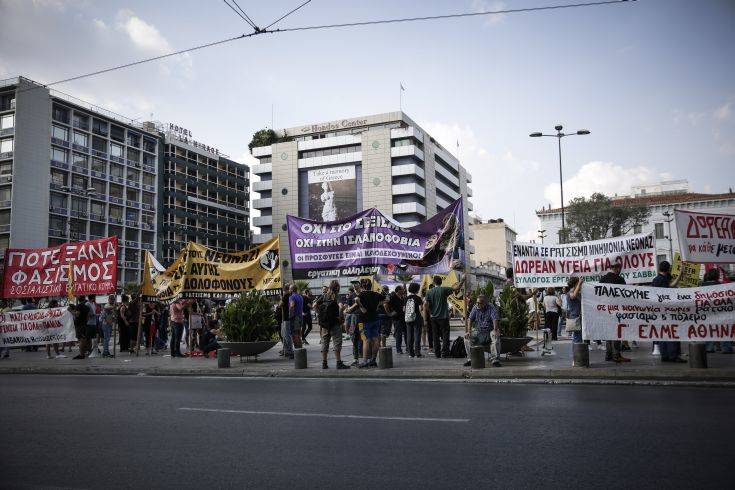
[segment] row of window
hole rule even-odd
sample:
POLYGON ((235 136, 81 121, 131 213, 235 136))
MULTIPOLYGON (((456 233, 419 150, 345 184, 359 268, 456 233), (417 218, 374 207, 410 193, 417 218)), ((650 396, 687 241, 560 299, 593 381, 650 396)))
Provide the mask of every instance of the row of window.
POLYGON ((309 151, 305 151, 299 152, 299 158, 311 158, 323 156, 327 156, 341 154, 359 152, 361 151, 361 145, 349 145, 351 146, 346 146, 331 148, 309 151))
MULTIPOLYGON (((96 157, 91 158, 86 154, 75 152, 70 152, 64 149, 52 146, 50 150, 50 160, 62 163, 69 163, 81 169, 90 170, 108 175, 108 168, 107 161, 96 157), (71 162, 68 160, 71 153, 71 162)), ((126 178, 138 182, 141 171, 133 168, 111 162, 109 165, 109 175, 116 177, 126 178)), ((155 185, 155 174, 142 171, 145 185, 155 185)))
MULTIPOLYGON (((115 143, 110 143, 105 139, 94 136, 92 138, 92 149, 118 158, 125 158, 132 162, 141 163, 141 153, 142 155, 142 164, 150 166, 155 166, 156 159, 155 155, 140 152, 140 150, 128 147, 126 149, 123 145, 115 143)), ((51 132, 51 136, 56 140, 69 142, 69 131, 65 128, 53 124, 51 132)), ((72 143, 85 148, 89 148, 89 136, 73 130, 72 143)))
POLYGON ((70 182, 72 190, 78 190, 90 192, 101 198, 108 196, 136 202, 142 202, 143 204, 155 206, 155 194, 150 192, 142 191, 129 187, 125 188, 122 185, 104 181, 72 173, 70 178, 67 172, 55 169, 51 169, 51 184, 61 187, 68 187, 70 182))
MULTIPOLYGON (((137 242, 149 245, 154 245, 155 239, 155 235, 153 232, 115 225, 106 225, 103 223, 93 222, 77 219, 68 219, 63 217, 51 215, 49 218, 49 229, 65 234, 67 230, 73 234, 80 235, 98 237, 117 236, 122 240, 137 242)), ((128 247, 127 250, 135 250, 128 247)))
POLYGON ((153 226, 155 225, 155 216, 147 212, 132 208, 125 209, 123 206, 112 204, 107 205, 106 203, 93 200, 89 202, 86 198, 74 196, 70 198, 66 195, 52 192, 50 195, 50 207, 54 210, 66 210, 69 200, 71 200, 71 210, 76 212, 93 214, 97 216, 114 218, 128 221, 141 222, 153 226))
POLYGON ((423 143, 422 143, 414 138, 403 138, 399 139, 391 140, 391 147, 398 147, 414 145, 422 151, 424 147, 423 143))
POLYGON ((1 116, 0 117, 0 130, 2 130, 9 129, 14 127, 15 119, 15 115, 13 114, 6 114, 1 116))
MULTIPOLYGON (((127 144, 136 148, 140 148, 142 140, 144 150, 152 153, 156 153, 156 140, 148 137, 143 137, 139 134, 127 129, 127 137, 125 128, 111 124, 106 121, 96 118, 91 118, 87 115, 74 110, 71 126, 86 131, 90 131, 90 119, 92 133, 106 137, 109 135, 110 139, 127 144)), ((70 124, 70 119, 71 109, 54 103, 52 113, 53 120, 66 124, 70 124)))
MULTIPOLYGON (((168 157, 175 157, 179 159, 184 159, 191 163, 196 164, 200 167, 204 166, 223 174, 227 174, 243 178, 246 176, 245 166, 238 164, 228 164, 227 162, 207 157, 207 156, 176 146, 170 145, 166 145, 165 154, 168 157)), ((172 165, 174 163, 170 161, 168 163, 172 165)))

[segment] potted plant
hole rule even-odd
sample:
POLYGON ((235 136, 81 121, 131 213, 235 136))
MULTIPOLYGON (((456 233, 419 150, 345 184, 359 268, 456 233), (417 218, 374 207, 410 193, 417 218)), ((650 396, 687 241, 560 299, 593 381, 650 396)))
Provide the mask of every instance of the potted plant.
POLYGON ((533 339, 527 336, 527 325, 528 307, 525 301, 517 296, 516 289, 510 285, 506 285, 498 298, 498 303, 500 318, 500 327, 502 335, 501 340, 501 354, 518 352, 533 339))
POLYGON ((276 325, 272 303, 260 291, 252 290, 232 300, 223 310, 220 324, 221 346, 229 349, 241 356, 256 356, 265 352, 274 346, 278 341, 278 326, 276 325))

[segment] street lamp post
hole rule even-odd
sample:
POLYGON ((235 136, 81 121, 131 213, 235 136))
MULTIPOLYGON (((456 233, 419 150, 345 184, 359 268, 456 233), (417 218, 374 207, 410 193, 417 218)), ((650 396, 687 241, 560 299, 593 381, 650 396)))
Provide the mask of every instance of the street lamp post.
POLYGON ((667 210, 661 214, 667 218, 665 221, 668 226, 668 236, 667 236, 669 243, 669 259, 673 264, 673 249, 672 242, 671 227, 671 223, 673 220, 673 214, 667 210))
POLYGON ((541 240, 541 244, 545 243, 544 242, 544 238, 548 235, 546 235, 546 231, 545 229, 543 230, 538 230, 539 235, 538 235, 541 240))
POLYGON ((563 127, 562 125, 556 125, 554 129, 558 132, 555 134, 544 134, 540 132, 535 132, 528 135, 531 137, 556 137, 558 141, 559 169, 560 180, 561 214, 562 223, 560 237, 560 241, 562 244, 565 240, 565 210, 563 188, 562 156, 561 149, 561 140, 563 137, 577 135, 589 135, 591 131, 583 129, 572 133, 562 133, 563 127))

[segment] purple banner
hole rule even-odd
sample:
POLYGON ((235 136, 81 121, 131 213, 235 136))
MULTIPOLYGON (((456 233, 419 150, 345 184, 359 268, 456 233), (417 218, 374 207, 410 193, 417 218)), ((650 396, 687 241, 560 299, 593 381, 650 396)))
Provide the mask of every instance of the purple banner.
POLYGON ((459 199, 424 223, 405 229, 374 207, 341 220, 322 222, 287 216, 291 264, 294 279, 308 279, 362 276, 383 273, 427 274, 434 273, 445 273, 454 268, 462 268, 464 259, 463 212, 463 202, 459 199))

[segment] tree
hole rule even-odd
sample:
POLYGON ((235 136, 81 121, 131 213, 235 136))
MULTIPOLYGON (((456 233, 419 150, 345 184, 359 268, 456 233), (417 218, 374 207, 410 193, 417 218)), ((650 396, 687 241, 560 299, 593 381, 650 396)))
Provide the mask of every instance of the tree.
POLYGON ((623 235, 631 231, 634 227, 643 225, 650 215, 650 210, 647 206, 636 204, 628 200, 613 203, 612 199, 600 193, 595 193, 588 199, 581 197, 573 199, 566 209, 566 219, 567 229, 563 233, 574 241, 588 241, 623 235))
POLYGON ((252 148, 272 145, 272 144, 291 140, 291 138, 286 136, 285 130, 283 136, 279 137, 277 133, 272 129, 265 128, 255 132, 253 135, 252 139, 248 146, 252 153, 252 148))
POLYGON ((140 292, 140 284, 137 282, 128 282, 124 284, 123 289, 123 293, 127 295, 139 294, 140 292))

